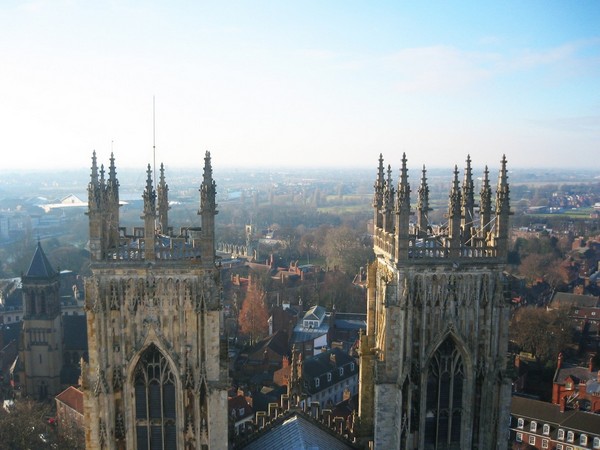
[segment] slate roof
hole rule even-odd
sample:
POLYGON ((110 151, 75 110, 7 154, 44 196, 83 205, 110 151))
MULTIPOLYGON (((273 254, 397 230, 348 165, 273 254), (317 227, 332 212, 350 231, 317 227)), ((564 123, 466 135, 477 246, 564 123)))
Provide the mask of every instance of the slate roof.
POLYGON ((539 423, 544 422, 568 429, 591 434, 597 434, 600 429, 600 415, 581 411, 571 410, 560 412, 560 406, 551 403, 514 396, 512 397, 511 414, 514 416, 535 420, 539 423))
POLYGON ((366 314, 342 313, 337 313, 335 317, 335 328, 346 329, 351 330, 366 329, 366 314))
POLYGON ((25 277, 34 278, 51 278, 56 276, 57 272, 53 269, 44 252, 41 245, 39 241, 37 246, 28 270, 25 277))
POLYGON ((590 372, 588 367, 583 367, 575 366, 573 367, 562 367, 556 371, 554 382, 558 384, 565 384, 568 377, 572 378, 574 382, 578 383, 582 381, 586 382, 597 377, 596 372, 590 372))
POLYGON ((556 292, 553 297, 550 304, 553 307, 567 306, 578 307, 595 307, 599 306, 599 298, 595 296, 576 294, 561 292, 556 292))
POLYGON ((311 395, 322 391, 346 379, 358 375, 358 365, 352 357, 337 347, 327 351, 306 359, 302 365, 302 376, 306 388, 311 395), (317 387, 315 379, 319 379, 319 384, 317 387), (340 368, 343 368, 343 374, 340 374, 340 368), (329 381, 327 374, 331 374, 329 381))
POLYGON ((251 440, 248 444, 237 447, 248 450, 278 450, 282 449, 293 450, 315 450, 319 449, 326 450, 340 450, 353 449, 357 448, 339 436, 333 431, 319 424, 308 416, 299 411, 290 411, 277 420, 270 426, 251 440))
POLYGON ((249 405, 247 401, 243 395, 236 395, 238 396, 228 398, 228 409, 231 415, 233 409, 235 410, 234 415, 236 421, 240 421, 250 417, 254 416, 253 408, 249 405))
POLYGON ((274 332, 274 334, 263 339, 254 345, 246 352, 250 360, 254 356, 255 357, 262 358, 263 353, 268 349, 277 354, 283 356, 288 354, 288 348, 287 335, 281 331, 274 332))

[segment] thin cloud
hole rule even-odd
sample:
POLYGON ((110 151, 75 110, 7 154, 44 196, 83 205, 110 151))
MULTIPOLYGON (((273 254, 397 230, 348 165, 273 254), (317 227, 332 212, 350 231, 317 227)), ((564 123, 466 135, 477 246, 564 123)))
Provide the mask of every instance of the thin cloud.
POLYGON ((297 54, 302 57, 321 61, 328 60, 332 60, 336 57, 336 53, 332 51, 324 49, 318 49, 312 48, 314 49, 301 49, 297 51, 297 54))
MULTIPOLYGON (((397 72, 399 76, 393 87, 400 92, 426 92, 459 90, 485 80, 543 67, 563 72, 566 67, 595 67, 594 61, 598 60, 597 51, 598 39, 583 41, 569 42, 556 47, 538 50, 525 49, 506 56, 500 52, 476 52, 466 51, 450 46, 434 46, 405 49, 382 58, 381 65, 388 70, 397 72)), ((570 76, 577 76, 579 73, 571 69, 570 76)))
POLYGON ((490 61, 492 55, 479 53, 470 53, 448 46, 433 46, 427 47, 405 49, 384 58, 383 63, 391 69, 400 73, 402 78, 394 85, 399 92, 414 92, 452 90, 468 85, 491 76, 492 72, 489 67, 490 61))
POLYGON ((530 120, 531 123, 546 128, 570 132, 593 132, 597 133, 600 132, 600 116, 580 116, 576 117, 564 117, 552 119, 536 120, 530 120))

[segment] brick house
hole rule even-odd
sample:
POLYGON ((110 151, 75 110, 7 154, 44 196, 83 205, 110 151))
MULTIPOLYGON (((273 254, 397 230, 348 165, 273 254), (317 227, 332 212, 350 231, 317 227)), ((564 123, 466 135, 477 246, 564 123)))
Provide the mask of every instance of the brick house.
POLYGON ((600 415, 574 410, 569 411, 564 409, 564 405, 559 405, 515 396, 512 397, 510 427, 510 440, 513 449, 523 449, 527 448, 565 450, 586 449, 600 449, 600 415))

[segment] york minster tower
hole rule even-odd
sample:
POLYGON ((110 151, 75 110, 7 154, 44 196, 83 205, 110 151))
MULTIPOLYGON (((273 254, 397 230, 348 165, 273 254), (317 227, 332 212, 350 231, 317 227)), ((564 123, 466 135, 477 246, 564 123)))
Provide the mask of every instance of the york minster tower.
POLYGON ((98 167, 95 152, 92 161, 88 208, 92 275, 85 283, 89 349, 89 364, 83 368, 84 410, 86 429, 86 449, 155 449, 174 450, 227 448, 227 423, 226 368, 222 363, 220 339, 220 281, 218 269, 215 265, 214 232, 216 186, 212 176, 211 158, 207 151, 204 161, 204 173, 200 188, 199 216, 201 220, 198 226, 174 230, 168 220, 168 189, 162 164, 158 186, 154 187, 152 169, 148 166, 141 215, 143 226, 127 230, 119 225, 119 187, 113 155, 106 175, 103 166, 98 167))
POLYGON ((504 271, 507 255, 509 216, 509 190, 506 159, 502 158, 494 202, 487 167, 482 175, 478 209, 476 203, 471 161, 468 157, 462 183, 455 167, 451 185, 446 223, 437 226, 429 222, 429 188, 424 167, 416 194, 416 209, 411 211, 410 188, 406 156, 402 159, 398 183, 393 185, 390 166, 386 169, 380 156, 374 196, 374 247, 376 259, 368 269, 367 330, 360 343, 360 426, 363 440, 372 440, 376 449, 505 449, 509 414, 510 382, 505 373, 508 325, 508 309, 504 271))

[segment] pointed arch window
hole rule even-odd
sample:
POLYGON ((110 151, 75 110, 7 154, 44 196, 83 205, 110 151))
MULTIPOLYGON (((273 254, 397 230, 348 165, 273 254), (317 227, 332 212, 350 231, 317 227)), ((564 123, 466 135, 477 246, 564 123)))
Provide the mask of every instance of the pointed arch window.
POLYGON ((463 359, 455 344, 451 338, 447 338, 438 348, 431 359, 428 366, 427 391, 425 418, 425 437, 426 449, 441 450, 460 449, 463 412, 463 395, 465 379, 463 359))
POLYGON ((142 355, 136 367, 134 374, 135 404, 135 412, 137 447, 138 450, 176 450, 176 403, 175 378, 167 360, 155 345, 151 345, 142 355))

